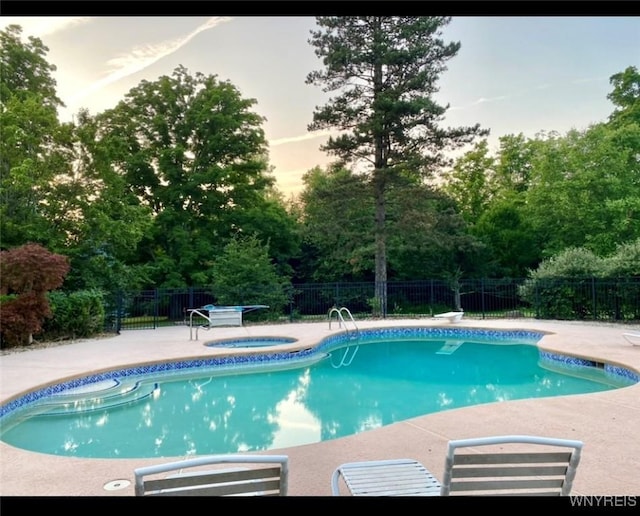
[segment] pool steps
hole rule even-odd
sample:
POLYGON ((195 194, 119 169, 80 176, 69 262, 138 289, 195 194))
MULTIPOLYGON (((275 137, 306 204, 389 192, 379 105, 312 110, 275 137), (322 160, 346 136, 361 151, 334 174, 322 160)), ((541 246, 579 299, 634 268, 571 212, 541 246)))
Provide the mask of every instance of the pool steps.
POLYGON ((135 402, 148 398, 158 387, 157 382, 145 383, 138 381, 128 384, 124 384, 116 379, 109 380, 98 384, 88 385, 70 389, 53 395, 38 404, 38 416, 49 416, 70 413, 84 413, 111 408, 128 403, 135 402), (110 384, 106 387, 101 388, 99 384, 105 385, 110 384))

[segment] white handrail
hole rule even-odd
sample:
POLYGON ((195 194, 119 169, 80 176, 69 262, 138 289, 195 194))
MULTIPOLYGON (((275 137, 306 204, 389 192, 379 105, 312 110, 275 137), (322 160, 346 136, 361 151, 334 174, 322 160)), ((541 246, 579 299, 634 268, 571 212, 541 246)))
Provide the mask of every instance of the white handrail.
MULTIPOLYGON (((210 323, 210 317, 199 311, 199 309, 189 309, 190 314, 189 317, 190 336, 190 340, 193 340, 193 317, 194 313, 204 318, 210 323)), ((196 326, 195 340, 198 340, 198 330, 201 326, 201 325, 196 326)), ((202 326, 208 330, 208 327, 202 326)))
POLYGON ((347 327, 345 320, 342 314, 345 312, 348 316, 354 327, 355 332, 359 334, 359 330, 355 321, 349 309, 345 307, 341 307, 340 309, 333 307, 329 312, 328 316, 329 320, 329 327, 331 330, 331 317, 334 312, 337 316, 340 327, 344 326, 347 333, 349 330, 347 327))

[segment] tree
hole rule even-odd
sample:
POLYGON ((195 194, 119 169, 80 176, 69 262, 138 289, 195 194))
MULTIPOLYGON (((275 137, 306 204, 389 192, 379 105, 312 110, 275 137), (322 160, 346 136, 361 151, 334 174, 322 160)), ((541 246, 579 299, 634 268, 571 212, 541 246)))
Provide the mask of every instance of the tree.
POLYGON ((341 131, 339 136, 329 138, 322 149, 338 157, 340 163, 356 165, 358 172, 368 176, 372 189, 375 208, 375 272, 376 296, 383 315, 386 311, 387 250, 386 245, 386 190, 393 175, 427 176, 449 161, 445 152, 472 141, 475 136, 486 133, 477 126, 443 129, 438 125, 447 109, 436 103, 432 97, 437 91, 436 80, 446 68, 444 64, 458 53, 460 43, 445 43, 441 38, 441 28, 451 20, 444 17, 317 17, 319 30, 311 32, 310 44, 314 47, 316 55, 323 60, 324 70, 311 72, 307 77, 307 83, 323 87, 324 91, 339 91, 337 96, 315 110, 309 130, 334 129, 341 131))
MULTIPOLYGON (((302 221, 304 240, 313 252, 306 256, 312 279, 322 281, 371 281, 374 277, 373 249, 374 239, 373 200, 365 178, 343 168, 329 168, 326 172, 317 167, 304 174, 305 188, 301 195, 304 207, 304 215, 302 221)), ((470 275, 479 270, 477 257, 481 247, 480 243, 468 233, 468 229, 462 216, 456 212, 454 202, 448 197, 428 186, 401 176, 392 177, 387 187, 387 223, 388 277, 400 280, 420 278, 448 277, 460 268, 470 275)))
POLYGON ((238 228, 237 236, 255 235, 262 244, 267 246, 268 253, 275 266, 279 276, 291 278, 295 273, 290 263, 293 256, 298 256, 300 245, 300 239, 298 221, 295 214, 290 213, 281 194, 274 187, 270 187, 265 190, 264 195, 256 198, 254 202, 235 211, 232 221, 233 227, 238 228))
POLYGON ((473 149, 457 159, 452 170, 447 176, 447 182, 442 189, 457 202, 458 208, 467 222, 473 223, 481 216, 492 196, 491 180, 495 174, 494 168, 495 162, 494 158, 489 155, 487 140, 482 140, 473 149))
POLYGON ((59 172, 62 159, 60 152, 60 126, 57 116, 57 108, 64 105, 56 95, 56 83, 51 74, 57 69, 45 59, 48 49, 39 38, 31 37, 25 42, 21 39, 22 29, 17 25, 10 25, 0 33, 0 125, 2 133, 0 140, 0 233, 2 237, 2 248, 6 249, 30 242, 48 243, 58 233, 47 212, 48 201, 54 197, 51 193, 52 178, 59 172))
POLYGON ((0 276, 2 280, 0 287, 0 293, 3 297, 0 307, 2 313, 0 333, 3 345, 12 346, 31 343, 33 334, 41 331, 43 320, 51 314, 47 293, 61 286, 70 268, 66 257, 52 253, 38 244, 27 244, 7 251, 0 251, 0 276))
POLYGON ((614 90, 606 97, 617 107, 610 116, 610 123, 617 126, 631 123, 640 124, 640 73, 637 67, 633 66, 629 66, 622 72, 615 74, 609 78, 614 90))
POLYGON ((498 139, 500 144, 496 157, 489 156, 486 147, 482 145, 477 146, 476 151, 470 151, 457 161, 454 170, 460 180, 456 186, 462 191, 456 194, 460 208, 470 224, 470 232, 487 246, 484 258, 486 266, 486 272, 495 277, 524 277, 530 268, 537 266, 541 258, 540 242, 525 212, 525 192, 529 189, 534 157, 539 144, 537 140, 526 139, 523 134, 502 136, 498 139), (459 173, 457 169, 460 163, 464 167, 459 173), (472 212, 469 207, 480 206, 472 212))
POLYGON ((539 146, 538 139, 528 139, 521 133, 517 135, 506 135, 499 138, 499 150, 492 180, 492 190, 494 195, 499 198, 511 197, 525 192, 530 185, 533 160, 539 146))
POLYGON ((472 234, 482 241, 487 247, 487 254, 483 256, 489 275, 496 277, 520 278, 525 276, 529 270, 536 267, 542 258, 541 251, 536 232, 526 215, 520 197, 514 195, 510 197, 498 198, 493 200, 472 227, 472 234))
POLYGON ((305 244, 306 254, 301 265, 307 273, 305 280, 320 281, 363 281, 373 279, 370 275, 374 265, 372 260, 373 236, 372 200, 364 180, 347 169, 339 167, 329 167, 326 171, 317 166, 302 176, 305 187, 300 197, 303 206, 302 229, 302 239, 305 244))
POLYGON ((113 146, 110 139, 101 137, 99 122, 86 110, 80 110, 75 117, 70 153, 73 164, 67 175, 57 177, 57 199, 51 203, 57 225, 64 228, 69 238, 64 247, 64 251, 71 261, 72 269, 65 281, 65 290, 98 289, 105 291, 141 288, 145 285, 148 278, 143 266, 134 266, 139 243, 152 228, 153 220, 150 207, 141 204, 138 198, 118 170, 119 150, 113 146))
POLYGON ((243 98, 234 85, 200 73, 192 75, 182 66, 175 69, 171 76, 163 76, 154 82, 144 81, 130 91, 116 107, 97 116, 99 142, 110 147, 114 169, 129 186, 130 192, 153 212, 154 225, 145 235, 138 248, 139 264, 149 263, 149 278, 156 286, 179 288, 206 280, 202 274, 231 238, 243 229, 238 226, 239 214, 251 206, 261 205, 274 179, 267 174, 266 142, 261 125, 264 119, 251 110, 256 100, 243 98))
POLYGON ((223 305, 242 305, 263 304, 268 305, 273 313, 280 313, 287 302, 286 289, 289 284, 286 279, 278 275, 275 264, 271 262, 268 253, 268 246, 262 243, 254 236, 238 236, 230 240, 226 245, 222 253, 216 258, 211 267, 212 284, 217 302, 223 305))
POLYGON ((634 124, 613 128, 606 124, 597 124, 583 131, 572 130, 563 136, 556 134, 538 137, 539 142, 533 164, 530 184, 525 194, 524 214, 539 237, 545 256, 551 256, 569 247, 586 247, 598 255, 604 255, 613 252, 618 244, 638 238, 640 234, 639 212, 640 208, 640 163, 636 157, 640 149, 640 125, 634 124))

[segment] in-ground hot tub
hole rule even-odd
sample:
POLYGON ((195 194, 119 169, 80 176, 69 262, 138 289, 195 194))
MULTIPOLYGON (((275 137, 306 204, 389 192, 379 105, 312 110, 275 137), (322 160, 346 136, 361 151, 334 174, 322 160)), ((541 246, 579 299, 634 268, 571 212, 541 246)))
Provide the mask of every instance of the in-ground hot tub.
POLYGON ((258 336, 254 337, 247 337, 219 340, 206 342, 204 346, 211 347, 240 348, 255 348, 271 346, 294 343, 298 339, 287 337, 258 336))

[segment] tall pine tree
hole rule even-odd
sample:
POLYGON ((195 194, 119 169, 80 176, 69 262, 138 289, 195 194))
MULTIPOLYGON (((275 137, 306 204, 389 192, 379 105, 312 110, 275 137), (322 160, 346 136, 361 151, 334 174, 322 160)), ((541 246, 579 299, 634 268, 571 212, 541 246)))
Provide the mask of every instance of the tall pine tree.
POLYGON ((388 185, 396 175, 427 177, 449 162, 447 152, 472 141, 475 136, 487 134, 479 126, 452 128, 438 127, 447 108, 437 104, 433 98, 438 89, 436 84, 439 77, 446 69, 445 63, 459 52, 460 43, 445 43, 441 38, 441 29, 451 21, 445 17, 395 17, 366 16, 362 17, 317 17, 318 30, 312 31, 309 42, 324 65, 324 70, 311 72, 306 83, 321 86, 325 92, 338 92, 325 106, 316 108, 309 130, 337 129, 341 135, 329 138, 322 149, 336 156, 340 164, 352 164, 370 180, 375 202, 375 272, 376 296, 381 315, 385 315, 387 302, 386 195, 388 185))

